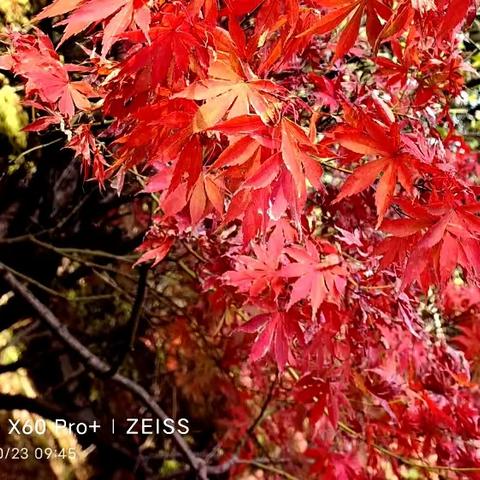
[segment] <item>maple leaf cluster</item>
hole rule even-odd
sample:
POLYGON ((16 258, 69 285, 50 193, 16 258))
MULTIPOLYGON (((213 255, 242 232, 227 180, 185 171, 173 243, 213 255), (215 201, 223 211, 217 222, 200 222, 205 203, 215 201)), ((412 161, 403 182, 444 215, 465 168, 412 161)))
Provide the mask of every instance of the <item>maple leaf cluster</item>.
POLYGON ((461 52, 462 33, 473 20, 477 9, 474 0, 172 0, 56 0, 37 16, 38 21, 53 17, 65 30, 57 48, 75 39, 82 41, 83 62, 64 63, 49 39, 39 30, 7 35, 9 52, 1 58, 0 65, 24 79, 26 101, 38 111, 29 129, 37 132, 55 125, 68 136, 68 145, 81 160, 85 174, 122 191, 125 183, 139 177, 158 205, 138 261, 158 264, 181 242, 193 253, 191 268, 203 299, 193 310, 215 340, 228 381, 223 386, 228 401, 218 422, 218 441, 226 459, 235 454, 245 462, 231 467, 231 479, 248 473, 248 461, 267 454, 281 458, 284 470, 297 478, 353 479, 386 477, 388 467, 400 478, 411 469, 459 478, 480 477, 479 388, 471 367, 480 350, 472 338, 480 338, 474 314, 458 327, 461 334, 451 343, 441 322, 478 304, 454 306, 461 295, 459 284, 476 292, 480 282, 480 211, 478 179, 470 166, 478 158, 454 127, 449 108, 464 89, 468 65, 461 52), (264 397, 270 402, 255 422, 264 397), (428 303, 439 304, 434 315, 428 303), (261 443, 253 434, 261 428, 261 443))

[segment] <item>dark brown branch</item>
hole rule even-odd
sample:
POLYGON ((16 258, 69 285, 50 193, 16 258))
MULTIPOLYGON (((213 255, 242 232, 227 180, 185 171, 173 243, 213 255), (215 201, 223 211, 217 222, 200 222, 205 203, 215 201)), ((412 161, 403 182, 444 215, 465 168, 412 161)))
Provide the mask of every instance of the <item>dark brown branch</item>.
POLYGON ((25 410, 31 413, 37 414, 46 419, 55 421, 57 419, 65 419, 67 415, 61 408, 49 402, 47 402, 37 398, 32 398, 19 394, 9 395, 11 394, 0 394, 0 410, 5 410, 9 411, 14 410, 25 410))
MULTIPOLYGON (((0 261, 0 270, 3 270, 5 279, 15 291, 21 295, 33 308, 41 318, 52 330, 77 356, 81 358, 85 366, 101 376, 106 376, 111 369, 110 366, 94 354, 73 336, 48 307, 43 304, 33 293, 10 273, 0 261)), ((116 372, 110 379, 116 383, 123 386, 138 398, 155 416, 163 421, 168 420, 168 416, 149 393, 139 384, 124 376, 116 372)), ((183 454, 188 463, 201 480, 208 480, 207 471, 207 467, 205 461, 194 454, 185 440, 176 430, 172 435, 174 441, 179 449, 183 454)))
POLYGON ((26 366, 28 362, 27 362, 23 359, 21 359, 14 362, 8 364, 2 365, 0 365, 0 374, 15 372, 19 369, 24 367, 26 366))
POLYGON ((273 398, 274 389, 277 383, 277 379, 270 384, 269 390, 259 413, 253 422, 248 429, 246 433, 246 437, 249 437, 254 434, 256 428, 262 421, 264 417, 266 411, 273 398))
POLYGON ((59 230, 80 210, 93 194, 95 190, 90 190, 82 199, 70 212, 55 225, 52 227, 43 229, 35 234, 25 234, 15 237, 0 239, 0 244, 10 244, 19 243, 30 240, 37 237, 52 234, 59 230))
POLYGON ((99 295, 95 295, 75 297, 71 298, 66 295, 47 286, 43 284, 37 280, 23 273, 19 272, 6 264, 2 264, 3 269, 7 270, 17 277, 19 277, 30 284, 34 285, 38 288, 53 296, 61 298, 70 302, 88 302, 109 299, 113 296, 111 294, 99 295))
POLYGON ((135 298, 127 325, 130 331, 130 334, 127 339, 124 346, 117 359, 111 364, 111 370, 107 373, 111 376, 115 374, 124 361, 130 351, 134 349, 134 345, 141 317, 142 309, 144 303, 148 276, 148 265, 142 264, 139 268, 139 275, 137 283, 137 288, 135 298))

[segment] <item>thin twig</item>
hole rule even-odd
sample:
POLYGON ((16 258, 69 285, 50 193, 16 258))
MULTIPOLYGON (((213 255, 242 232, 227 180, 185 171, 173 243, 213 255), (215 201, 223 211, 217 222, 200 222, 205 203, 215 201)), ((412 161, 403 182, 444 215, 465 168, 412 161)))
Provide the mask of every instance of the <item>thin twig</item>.
POLYGON ((236 463, 239 463, 251 465, 256 467, 262 470, 277 474, 287 479, 288 480, 300 480, 299 478, 292 475, 276 467, 260 462, 258 462, 254 460, 248 461, 244 461, 240 460, 236 463))
POLYGON ((122 271, 109 266, 86 260, 77 256, 79 254, 71 254, 66 252, 65 249, 40 240, 36 238, 32 238, 31 241, 36 244, 37 244, 43 248, 53 251, 59 255, 92 268, 100 268, 104 270, 109 271, 116 274, 135 281, 136 277, 128 273, 122 272, 122 271))
POLYGON ((277 379, 270 384, 269 390, 258 415, 248 429, 246 433, 246 438, 253 434, 258 425, 262 422, 267 409, 269 405, 272 400, 275 387, 277 383, 277 379))
MULTIPOLYGON (((420 460, 404 457, 378 444, 373 444, 374 448, 381 453, 397 460, 406 465, 429 471, 440 471, 463 472, 480 472, 480 468, 476 467, 455 467, 439 465, 429 465, 421 462, 420 460)), ((368 442, 362 435, 343 422, 339 421, 338 424, 341 430, 353 437, 365 442, 368 442)))
POLYGON ((63 140, 62 138, 58 138, 58 139, 52 141, 45 144, 38 145, 22 152, 15 158, 14 162, 17 162, 24 157, 35 151, 52 145, 58 143, 63 140))
POLYGON ((15 237, 0 239, 0 244, 10 244, 19 243, 30 240, 37 237, 42 236, 53 233, 60 229, 82 208, 86 202, 91 196, 95 190, 91 190, 93 191, 88 192, 74 208, 54 226, 49 228, 46 228, 34 234, 25 234, 15 237))
POLYGON ((332 164, 318 156, 311 156, 314 158, 322 165, 328 168, 329 168, 340 171, 340 172, 348 174, 352 174, 353 172, 352 170, 337 166, 332 164))
MULTIPOLYGON (((40 300, 9 271, 0 262, 0 269, 5 271, 4 277, 7 282, 18 293, 31 305, 41 318, 52 330, 76 355, 82 359, 86 367, 103 377, 111 370, 110 366, 94 354, 73 336, 48 307, 43 304, 40 300)), ((138 398, 155 416, 163 421, 167 420, 169 417, 144 388, 132 380, 116 372, 110 379, 116 383, 123 386, 138 398)), ((204 460, 195 455, 185 440, 176 430, 171 436, 189 464, 196 473, 199 479, 204 480, 208 480, 207 471, 207 467, 204 460)))
POLYGON ((145 300, 148 276, 148 265, 142 264, 139 268, 139 276, 137 282, 137 287, 134 301, 132 306, 128 323, 130 330, 130 336, 125 343, 122 350, 115 361, 111 365, 110 375, 114 375, 118 370, 124 361, 130 351, 134 349, 135 342, 138 330, 142 312, 142 308, 145 300))
POLYGON ((351 174, 353 173, 353 170, 347 169, 343 167, 338 167, 340 166, 333 165, 328 162, 324 161, 320 161, 320 164, 328 168, 336 170, 342 172, 342 173, 351 174))
POLYGON ((200 261, 203 263, 207 263, 207 260, 203 257, 197 252, 186 242, 182 242, 183 246, 194 256, 200 261))
POLYGON ((69 296, 51 288, 43 284, 37 280, 12 268, 1 262, 0 263, 0 268, 7 270, 14 275, 33 285, 51 295, 61 298, 70 302, 91 302, 101 300, 110 299, 115 295, 109 294, 105 294, 85 296, 73 297, 69 297, 69 296))

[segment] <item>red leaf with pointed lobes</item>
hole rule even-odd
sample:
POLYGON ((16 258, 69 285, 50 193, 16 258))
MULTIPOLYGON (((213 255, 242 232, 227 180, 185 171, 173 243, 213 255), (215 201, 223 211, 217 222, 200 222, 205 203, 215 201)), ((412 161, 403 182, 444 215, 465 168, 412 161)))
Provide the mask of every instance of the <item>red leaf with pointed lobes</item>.
POLYGON ((312 26, 304 32, 298 35, 299 38, 307 36, 320 35, 331 31, 335 29, 352 11, 355 6, 356 2, 352 2, 344 2, 346 6, 339 5, 339 8, 319 18, 317 22, 312 26))
POLYGON ((88 0, 80 5, 73 14, 70 15, 67 21, 61 22, 63 24, 67 24, 61 41, 62 44, 71 37, 81 32, 91 25, 101 21, 111 16, 127 4, 132 2, 129 0, 88 0))
POLYGON ((242 184, 242 188, 255 189, 264 188, 272 184, 279 174, 281 163, 280 156, 277 154, 275 154, 259 166, 257 170, 242 184))
POLYGON ((283 118, 281 126, 281 151, 283 161, 293 180, 295 186, 297 201, 302 205, 306 195, 306 180, 308 179, 313 186, 318 189, 322 189, 321 179, 323 171, 318 161, 313 158, 317 153, 315 147, 305 133, 300 127, 289 120, 283 118))
POLYGON ((225 149, 212 165, 212 168, 218 169, 226 167, 229 167, 241 164, 247 161, 256 153, 260 146, 255 140, 250 137, 246 136, 239 139, 238 141, 231 144, 225 149))
POLYGON ((127 30, 132 21, 133 13, 133 7, 132 3, 126 3, 111 19, 106 26, 103 32, 103 37, 101 55, 104 56, 110 51, 111 47, 115 41, 117 36, 127 30))
POLYGON ((267 135, 267 128, 258 115, 243 115, 232 119, 220 122, 214 127, 206 129, 212 131, 219 131, 228 135, 243 134, 250 134, 267 135))
POLYGON ((85 82, 71 82, 69 76, 69 68, 61 62, 53 47, 51 41, 39 31, 35 29, 35 35, 13 36, 12 52, 3 63, 16 74, 26 78, 26 93, 31 96, 37 95, 42 109, 58 110, 63 117, 71 118, 74 114, 76 109, 87 110, 91 107, 87 97, 98 96, 93 88, 85 82))
POLYGON ((404 13, 401 7, 397 7, 397 11, 393 11, 383 2, 376 0, 366 0, 362 1, 356 0, 336 2, 320 1, 314 2, 319 5, 333 10, 320 17, 310 28, 300 34, 299 37, 318 35, 327 33, 335 29, 343 23, 345 19, 348 19, 338 40, 334 60, 341 58, 353 47, 357 40, 362 19, 366 14, 366 22, 367 36, 369 41, 372 46, 376 46, 380 39, 387 37, 387 31, 382 35, 382 22, 387 19, 388 31, 388 36, 390 36, 406 27, 407 21, 404 17, 404 13))
POLYGON ((471 4, 471 0, 450 0, 448 3, 448 8, 446 12, 442 23, 439 30, 440 36, 446 36, 450 34, 453 29, 454 29, 466 18, 468 10, 471 4))
POLYGON ((152 239, 147 239, 138 250, 144 251, 145 250, 147 251, 137 260, 136 264, 144 263, 149 261, 154 260, 152 266, 154 266, 161 262, 168 254, 173 244, 173 239, 167 238, 162 240, 152 239))
POLYGON ((252 297, 257 297, 265 292, 265 290, 271 290, 276 298, 281 292, 284 286, 279 275, 279 267, 282 260, 281 255, 283 247, 282 238, 272 234, 266 246, 252 244, 252 250, 256 257, 243 255, 237 258, 238 261, 236 270, 232 271, 226 272, 225 279, 228 284, 238 287, 241 292, 248 291, 252 297))
POLYGON ((150 19, 149 10, 146 6, 146 0, 88 0, 84 1, 74 0, 59 0, 44 9, 36 18, 37 21, 50 17, 71 13, 68 18, 69 19, 59 23, 66 25, 65 31, 60 43, 61 44, 91 26, 109 18, 110 17, 103 32, 102 47, 102 56, 106 55, 119 35, 126 31, 134 22, 143 32, 147 38, 150 19))
POLYGON ((381 158, 369 162, 357 168, 350 174, 334 202, 338 202, 347 197, 360 193, 374 183, 377 177, 381 174, 375 193, 375 203, 378 217, 377 222, 377 228, 382 222, 392 202, 397 182, 406 190, 409 195, 413 195, 413 185, 418 173, 417 161, 410 155, 403 152, 401 142, 399 126, 393 122, 389 127, 367 121, 365 126, 366 134, 354 128, 349 136, 348 129, 341 127, 335 136, 335 140, 345 148, 359 154, 376 156, 381 158))
POLYGON ((388 155, 392 153, 389 149, 390 143, 386 137, 384 142, 380 143, 373 138, 363 133, 353 131, 344 134, 340 133, 335 136, 336 141, 341 145, 351 151, 364 155, 388 155))
POLYGON ((387 160, 375 160, 359 167, 348 177, 339 194, 335 200, 334 203, 338 202, 347 197, 361 192, 371 186, 378 176, 384 169, 387 163, 387 160))
MULTIPOLYGON (((416 240, 409 245, 407 250, 408 260, 405 266, 402 283, 403 289, 415 280, 423 282, 421 276, 426 274, 434 276, 441 286, 445 286, 457 265, 461 266, 469 276, 475 277, 480 271, 480 263, 477 259, 480 252, 480 242, 477 237, 477 228, 478 218, 468 213, 465 207, 437 211, 427 206, 427 208, 411 208, 409 214, 414 218, 397 220, 385 220, 382 224, 381 229, 397 238, 411 238, 416 240)), ((402 247, 400 241, 397 246, 402 247)), ((392 249, 394 244, 390 244, 392 249)))
POLYGON ((23 128, 23 131, 30 132, 36 132, 46 130, 50 125, 58 124, 62 121, 60 116, 46 116, 38 119, 34 121, 27 126, 23 128))
POLYGON ((287 313, 281 312, 272 313, 259 315, 253 318, 239 328, 239 330, 249 333, 258 333, 252 347, 249 359, 253 362, 261 360, 266 354, 270 352, 274 358, 280 371, 284 370, 287 363, 292 356, 291 349, 292 340, 295 338, 301 339, 302 335, 295 319, 287 313))
POLYGON ((210 65, 209 72, 210 78, 206 80, 201 80, 194 83, 181 92, 177 93, 173 98, 185 98, 205 102, 199 109, 193 121, 193 131, 197 132, 214 127, 224 119, 233 119, 255 112, 265 124, 276 118, 278 110, 279 98, 284 94, 284 90, 270 81, 253 78, 247 80, 244 73, 235 70, 227 58, 216 60, 210 65))
POLYGON ((291 278, 299 277, 297 281, 293 284, 288 308, 290 308, 299 301, 308 298, 312 307, 312 318, 314 318, 319 308, 324 301, 339 302, 344 290, 346 282, 345 278, 347 273, 341 262, 340 258, 335 254, 329 254, 321 260, 317 245, 309 241, 307 244, 307 252, 299 247, 292 247, 285 249, 285 253, 296 261, 284 266, 280 273, 282 277, 291 278))
POLYGON ((359 31, 363 13, 361 6, 358 6, 356 10, 348 24, 343 31, 338 40, 333 61, 343 57, 353 47, 358 36, 359 31))
POLYGON ((46 18, 53 17, 65 14, 70 12, 76 9, 84 0, 55 0, 52 4, 47 6, 36 16, 34 20, 38 21, 42 20, 46 18))

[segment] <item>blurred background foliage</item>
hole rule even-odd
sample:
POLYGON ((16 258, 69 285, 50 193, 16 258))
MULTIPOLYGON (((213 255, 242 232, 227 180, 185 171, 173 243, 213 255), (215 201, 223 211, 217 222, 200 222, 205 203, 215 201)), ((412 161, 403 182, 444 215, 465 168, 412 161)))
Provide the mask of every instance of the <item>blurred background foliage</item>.
POLYGON ((458 100, 452 111, 452 115, 454 119, 458 132, 464 135, 470 146, 473 150, 477 150, 480 145, 480 109, 478 108, 480 104, 480 79, 479 75, 480 69, 480 18, 477 17, 468 33, 464 35, 462 46, 465 57, 472 67, 465 73, 466 79, 466 90, 458 100))
MULTIPOLYGON (((28 0, 0 0, 0 13, 2 17, 2 29, 4 29, 7 25, 12 27, 26 25, 29 20, 29 15, 32 10, 32 3, 28 0)), ((35 7, 37 7, 39 2, 36 2, 35 7)))

